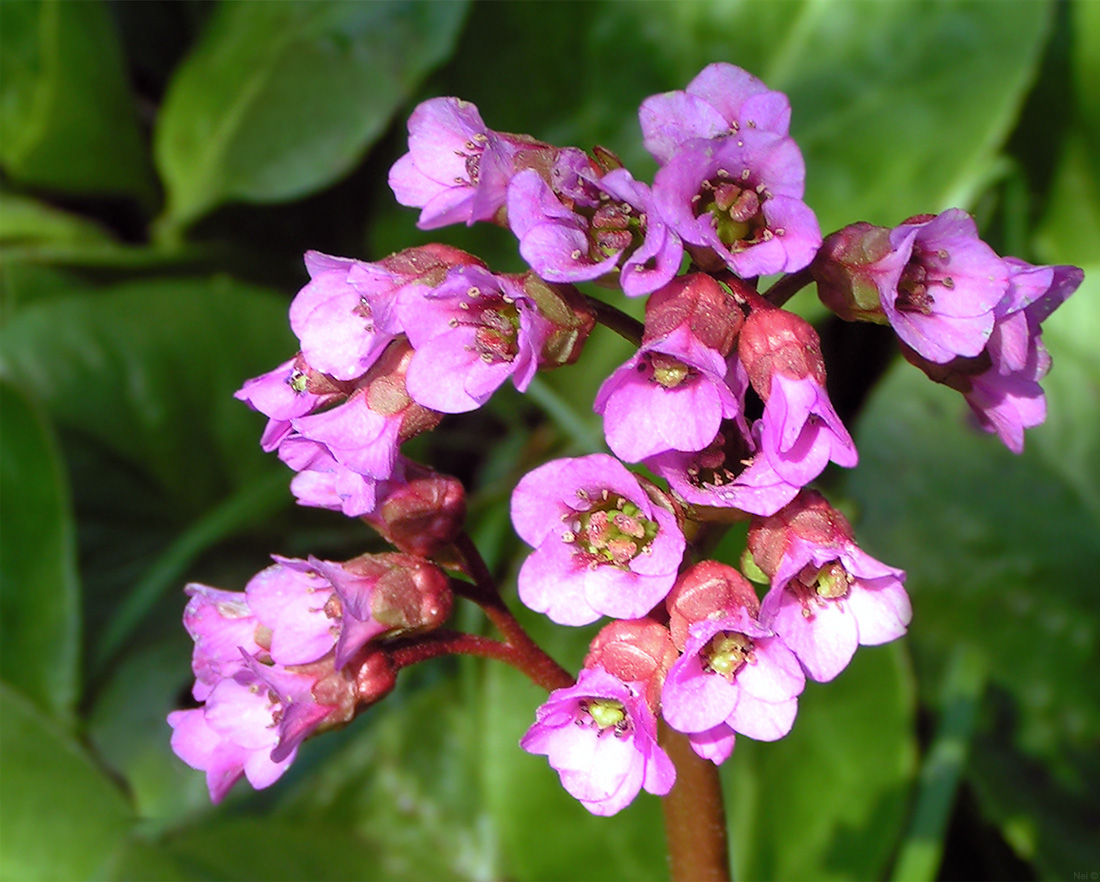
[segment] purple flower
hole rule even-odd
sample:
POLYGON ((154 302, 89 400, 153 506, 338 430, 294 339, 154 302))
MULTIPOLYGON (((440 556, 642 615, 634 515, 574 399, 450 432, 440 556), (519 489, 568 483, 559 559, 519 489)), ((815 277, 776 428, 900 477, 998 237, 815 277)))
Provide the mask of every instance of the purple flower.
POLYGON ((244 775, 257 790, 269 786, 279 778, 294 759, 299 743, 328 717, 333 708, 317 704, 311 693, 316 677, 261 665, 246 655, 244 665, 231 677, 221 679, 210 692, 203 707, 169 713, 168 721, 173 730, 171 745, 174 752, 191 767, 206 772, 212 802, 220 802, 235 782, 244 775))
MULTIPOLYGON (((298 474, 291 480, 290 489, 300 505, 339 511, 349 517, 359 517, 373 512, 377 506, 379 485, 386 483, 358 473, 338 462, 323 444, 298 437, 284 440, 279 449, 279 457, 298 474)), ((389 480, 398 481, 403 473, 403 458, 398 456, 389 480)))
POLYGON ((936 363, 947 363, 958 356, 971 357, 982 353, 994 328, 996 310, 1008 292, 1009 266, 979 238, 973 219, 960 209, 950 209, 935 217, 922 216, 895 228, 888 238, 894 250, 868 269, 879 288, 882 309, 900 339, 920 355, 936 363))
POLYGON ((415 352, 408 367, 407 384, 410 397, 424 407, 445 413, 466 412, 480 407, 509 376, 518 390, 525 391, 538 368, 539 355, 553 327, 542 317, 520 284, 508 276, 496 276, 479 267, 467 266, 454 269, 439 286, 430 291, 418 290, 399 302, 399 312, 415 352))
POLYGON ((307 561, 275 556, 276 563, 260 572, 249 581, 245 590, 249 605, 254 610, 258 621, 270 631, 269 655, 279 665, 302 665, 317 661, 332 651, 341 630, 340 614, 331 601, 334 595, 333 586, 307 561))
POLYGON ((702 758, 710 761, 716 765, 720 765, 726 761, 733 752, 736 742, 735 732, 726 723, 721 723, 707 730, 688 734, 690 746, 695 753, 702 758))
POLYGON ((523 476, 513 493, 511 507, 512 521, 519 536, 536 549, 523 564, 518 579, 519 597, 529 607, 564 625, 584 625, 605 615, 626 619, 641 618, 668 593, 674 582, 686 543, 673 514, 652 502, 639 480, 615 459, 602 453, 584 457, 552 461, 523 476))
POLYGON ((554 691, 537 712, 536 722, 521 739, 520 746, 529 753, 546 755, 552 768, 558 771, 564 788, 594 814, 604 816, 612 815, 629 805, 642 788, 656 795, 667 795, 675 781, 676 773, 672 762, 657 743, 656 719, 637 689, 599 668, 586 668, 581 671, 576 686, 554 691))
POLYGON ((389 183, 398 202, 407 206, 423 208, 417 225, 422 229, 432 229, 454 223, 492 220, 505 203, 507 183, 513 172, 515 156, 521 147, 536 148, 543 145, 488 130, 473 104, 453 97, 440 97, 423 102, 414 110, 408 122, 409 152, 396 161, 389 174, 389 183))
POLYGON ((221 680, 234 674, 243 666, 241 648, 250 654, 262 651, 255 639, 258 621, 244 593, 227 591, 197 583, 190 583, 184 589, 190 598, 184 612, 183 623, 194 644, 192 666, 196 679, 192 692, 196 700, 204 701, 214 686, 221 680))
POLYGON ((656 176, 652 194, 658 209, 667 224, 686 243, 698 247, 692 254, 705 270, 725 266, 744 279, 772 273, 798 271, 809 264, 823 239, 815 216, 802 200, 805 171, 801 153, 793 140, 773 133, 750 130, 719 139, 690 141, 680 146, 656 176))
POLYGON ((372 264, 310 251, 304 257, 312 280, 294 297, 289 310, 291 327, 301 342, 303 355, 312 367, 341 380, 355 380, 370 367, 400 330, 375 320, 388 314, 386 300, 394 297, 397 290, 408 280, 388 271, 380 264, 372 264))
POLYGON ((670 281, 678 271, 683 251, 679 238, 669 230, 655 210, 650 189, 620 167, 599 177, 592 171, 587 182, 594 198, 582 205, 557 194, 535 169, 517 174, 508 186, 508 220, 520 243, 521 254, 535 272, 549 281, 566 282, 593 280, 620 270, 621 287, 627 296, 639 296, 650 293, 670 281))
POLYGON ((235 393, 235 397, 246 402, 251 408, 268 416, 269 420, 261 438, 261 448, 268 452, 275 450, 292 431, 291 420, 306 415, 331 403, 341 394, 337 384, 326 382, 324 377, 312 369, 300 355, 294 359, 285 362, 274 370, 249 380, 235 393))
POLYGON ((725 382, 726 361, 719 352, 704 345, 684 326, 663 338, 643 344, 634 356, 612 373, 598 390, 593 411, 604 416, 604 431, 609 446, 616 455, 627 462, 637 462, 668 450, 693 451, 704 449, 714 438, 722 421, 740 414, 741 402, 725 382))
POLYGON ((652 96, 644 101, 638 112, 646 148, 659 162, 666 163, 681 145, 693 139, 712 139, 752 129, 783 135, 788 135, 791 105, 783 93, 770 90, 763 82, 740 68, 728 63, 713 63, 704 68, 683 91, 675 91, 652 96))
POLYGON ((855 545, 849 523, 817 493, 805 490, 799 499, 778 514, 750 528, 748 546, 758 567, 771 579, 771 588, 761 604, 760 623, 776 632, 798 658, 808 675, 818 681, 830 681, 848 665, 858 645, 879 645, 904 635, 911 617, 911 606, 904 588, 905 572, 882 564, 855 545))
POLYGON ((772 631, 764 627, 742 607, 720 618, 710 618, 691 624, 683 656, 671 667, 662 692, 662 714, 671 727, 686 732, 708 732, 723 723, 736 732, 758 740, 776 740, 789 732, 797 712, 797 696, 803 691, 805 679, 796 657, 772 631))

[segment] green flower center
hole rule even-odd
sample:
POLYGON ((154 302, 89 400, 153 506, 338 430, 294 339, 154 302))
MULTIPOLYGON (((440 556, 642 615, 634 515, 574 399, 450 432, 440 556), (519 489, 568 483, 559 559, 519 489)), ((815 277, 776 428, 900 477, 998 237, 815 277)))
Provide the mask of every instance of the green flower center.
POLYGON ((745 634, 732 631, 723 631, 713 637, 701 653, 705 670, 715 672, 731 683, 736 674, 744 665, 755 661, 754 642, 745 634))
POLYGON ((582 551, 589 555, 598 563, 608 563, 625 569, 631 560, 648 548, 660 530, 657 522, 646 518, 636 504, 620 496, 608 494, 606 498, 587 511, 577 513, 572 531, 565 536, 566 541, 575 542, 582 551))

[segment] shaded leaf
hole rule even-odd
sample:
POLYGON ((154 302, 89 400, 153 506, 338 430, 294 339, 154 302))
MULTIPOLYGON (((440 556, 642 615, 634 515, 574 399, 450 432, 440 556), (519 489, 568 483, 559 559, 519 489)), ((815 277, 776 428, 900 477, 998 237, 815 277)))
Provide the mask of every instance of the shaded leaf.
POLYGON ((74 529, 67 478, 51 428, 43 417, 16 388, 5 382, 0 384, 0 492, 7 514, 0 538, 0 676, 52 715, 66 719, 73 710, 79 690, 80 590, 77 568, 74 529))
POLYGON ((737 879, 869 879, 883 876, 904 823, 915 758, 913 682, 902 645, 885 648, 860 648, 848 669, 830 684, 807 683, 792 732, 779 742, 763 743, 740 737, 722 775, 737 879))
POLYGON ((79 193, 123 193, 147 198, 151 191, 150 169, 127 83, 119 41, 106 4, 98 0, 75 3, 58 0, 31 0, 4 4, 0 10, 0 126, 6 134, 0 145, 0 161, 11 178, 25 185, 79 193))
POLYGON ((111 781, 97 768, 83 749, 70 737, 6 685, 0 683, 0 751, 4 759, 4 772, 0 780, 0 836, 3 840, 2 875, 7 879, 49 882, 60 879, 84 879, 99 875, 132 826, 131 809, 111 781))
POLYGON ((219 6, 194 52, 175 75, 159 119, 155 145, 157 163, 169 192, 166 228, 183 227, 225 201, 271 202, 291 199, 316 190, 348 171, 386 127, 392 114, 431 69, 448 55, 465 14, 465 3, 351 2, 344 0, 291 3, 226 3, 219 6))

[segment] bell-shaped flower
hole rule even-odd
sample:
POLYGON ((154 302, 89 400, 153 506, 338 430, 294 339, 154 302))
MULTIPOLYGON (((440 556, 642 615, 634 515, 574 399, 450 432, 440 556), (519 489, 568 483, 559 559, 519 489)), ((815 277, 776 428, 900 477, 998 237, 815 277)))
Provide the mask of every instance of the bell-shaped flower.
POLYGON ((641 790, 663 796, 671 790, 676 778, 675 767, 657 741, 656 718, 636 687, 598 668, 582 668, 576 686, 555 690, 537 712, 536 721, 520 741, 520 746, 528 752, 547 756, 550 764, 559 774, 563 787, 593 814, 604 816, 613 815, 630 804, 641 790))
POLYGON ((718 139, 688 141, 674 152, 666 165, 657 172, 653 187, 655 205, 665 221, 689 248, 697 263, 708 271, 725 267, 742 278, 800 270, 810 263, 823 239, 814 212, 802 200, 805 170, 801 153, 793 140, 773 133, 750 130, 718 139))
POLYGON ((912 615, 910 601, 904 589, 905 572, 881 563, 858 548, 847 520, 814 491, 804 491, 796 501, 779 513, 751 526, 747 545, 757 566, 771 579, 771 587, 761 604, 760 623, 776 632, 796 655, 809 676, 818 681, 830 681, 848 665, 858 645, 879 645, 904 635, 912 615))
POLYGON ((198 583, 190 583, 184 588, 189 597, 183 616, 184 626, 194 642, 192 666, 196 679, 192 692, 196 700, 203 701, 219 681, 236 673, 243 665, 241 648, 250 654, 263 651, 256 641, 256 632, 260 624, 244 593, 227 591, 198 583))

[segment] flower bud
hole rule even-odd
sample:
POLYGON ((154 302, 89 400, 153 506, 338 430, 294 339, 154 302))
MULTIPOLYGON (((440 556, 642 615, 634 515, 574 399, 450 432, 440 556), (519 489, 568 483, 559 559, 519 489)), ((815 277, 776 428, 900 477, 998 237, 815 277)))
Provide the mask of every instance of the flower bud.
MULTIPOLYGON (((665 337, 684 326, 692 336, 705 346, 718 351, 724 356, 729 355, 745 317, 734 295, 730 293, 711 276, 702 272, 679 277, 652 294, 646 306, 645 329, 643 344, 665 337)), ((748 286, 743 281, 735 279, 730 282, 731 286, 748 286)))
POLYGON ((429 558, 454 540, 461 531, 466 512, 465 492, 462 483, 454 477, 438 473, 426 467, 410 462, 406 469, 406 481, 398 485, 382 500, 376 511, 363 518, 400 551, 429 558))
POLYGON ((600 630, 592 642, 584 663, 585 668, 601 667, 624 682, 644 682, 646 686, 646 698, 652 708, 656 708, 665 673, 679 656, 667 628, 652 619, 616 620, 600 630))
POLYGON ((740 608, 745 608, 754 618, 759 611, 760 603, 751 585, 740 572, 728 565, 712 560, 703 560, 681 574, 666 600, 666 604, 670 617, 669 626, 674 644, 681 649, 686 645, 690 625, 703 620, 727 615, 740 608))
POLYGON ((457 266, 473 265, 484 267, 485 265, 480 259, 461 250, 441 243, 430 243, 422 246, 412 247, 390 255, 377 263, 384 268, 400 277, 404 277, 410 282, 418 282, 432 288, 437 287, 443 280, 451 269, 457 266))
POLYGON ((817 284, 820 299, 830 309, 842 318, 849 321, 868 321, 885 324, 889 321, 881 306, 879 288, 874 278, 882 269, 877 264, 891 252, 890 229, 862 222, 848 226, 825 239, 810 269, 817 284))
POLYGON ((781 309, 754 309, 745 322, 738 339, 738 355, 748 374, 752 386, 762 400, 767 401, 770 394, 773 375, 778 373, 796 381, 810 376, 820 387, 825 385, 825 368, 818 337, 812 326, 794 313, 781 309))
POLYGON ((796 499, 776 514, 765 519, 754 520, 748 533, 747 546, 757 566, 770 578, 774 578, 781 560, 793 541, 799 540, 821 546, 854 541, 854 535, 848 520, 829 504, 821 494, 812 490, 803 490, 796 499))
POLYGON ((451 614, 453 597, 447 577, 441 569, 422 559, 408 554, 384 553, 375 555, 364 555, 347 563, 344 568, 353 573, 360 572, 368 578, 376 576, 377 580, 370 598, 370 612, 373 619, 389 628, 387 636, 434 629, 442 625, 451 614))
POLYGON ((595 315, 575 288, 570 285, 548 283, 532 272, 516 278, 524 292, 533 301, 540 316, 552 324, 552 328, 538 355, 540 367, 553 368, 573 363, 579 356, 585 342, 595 323, 595 315))

